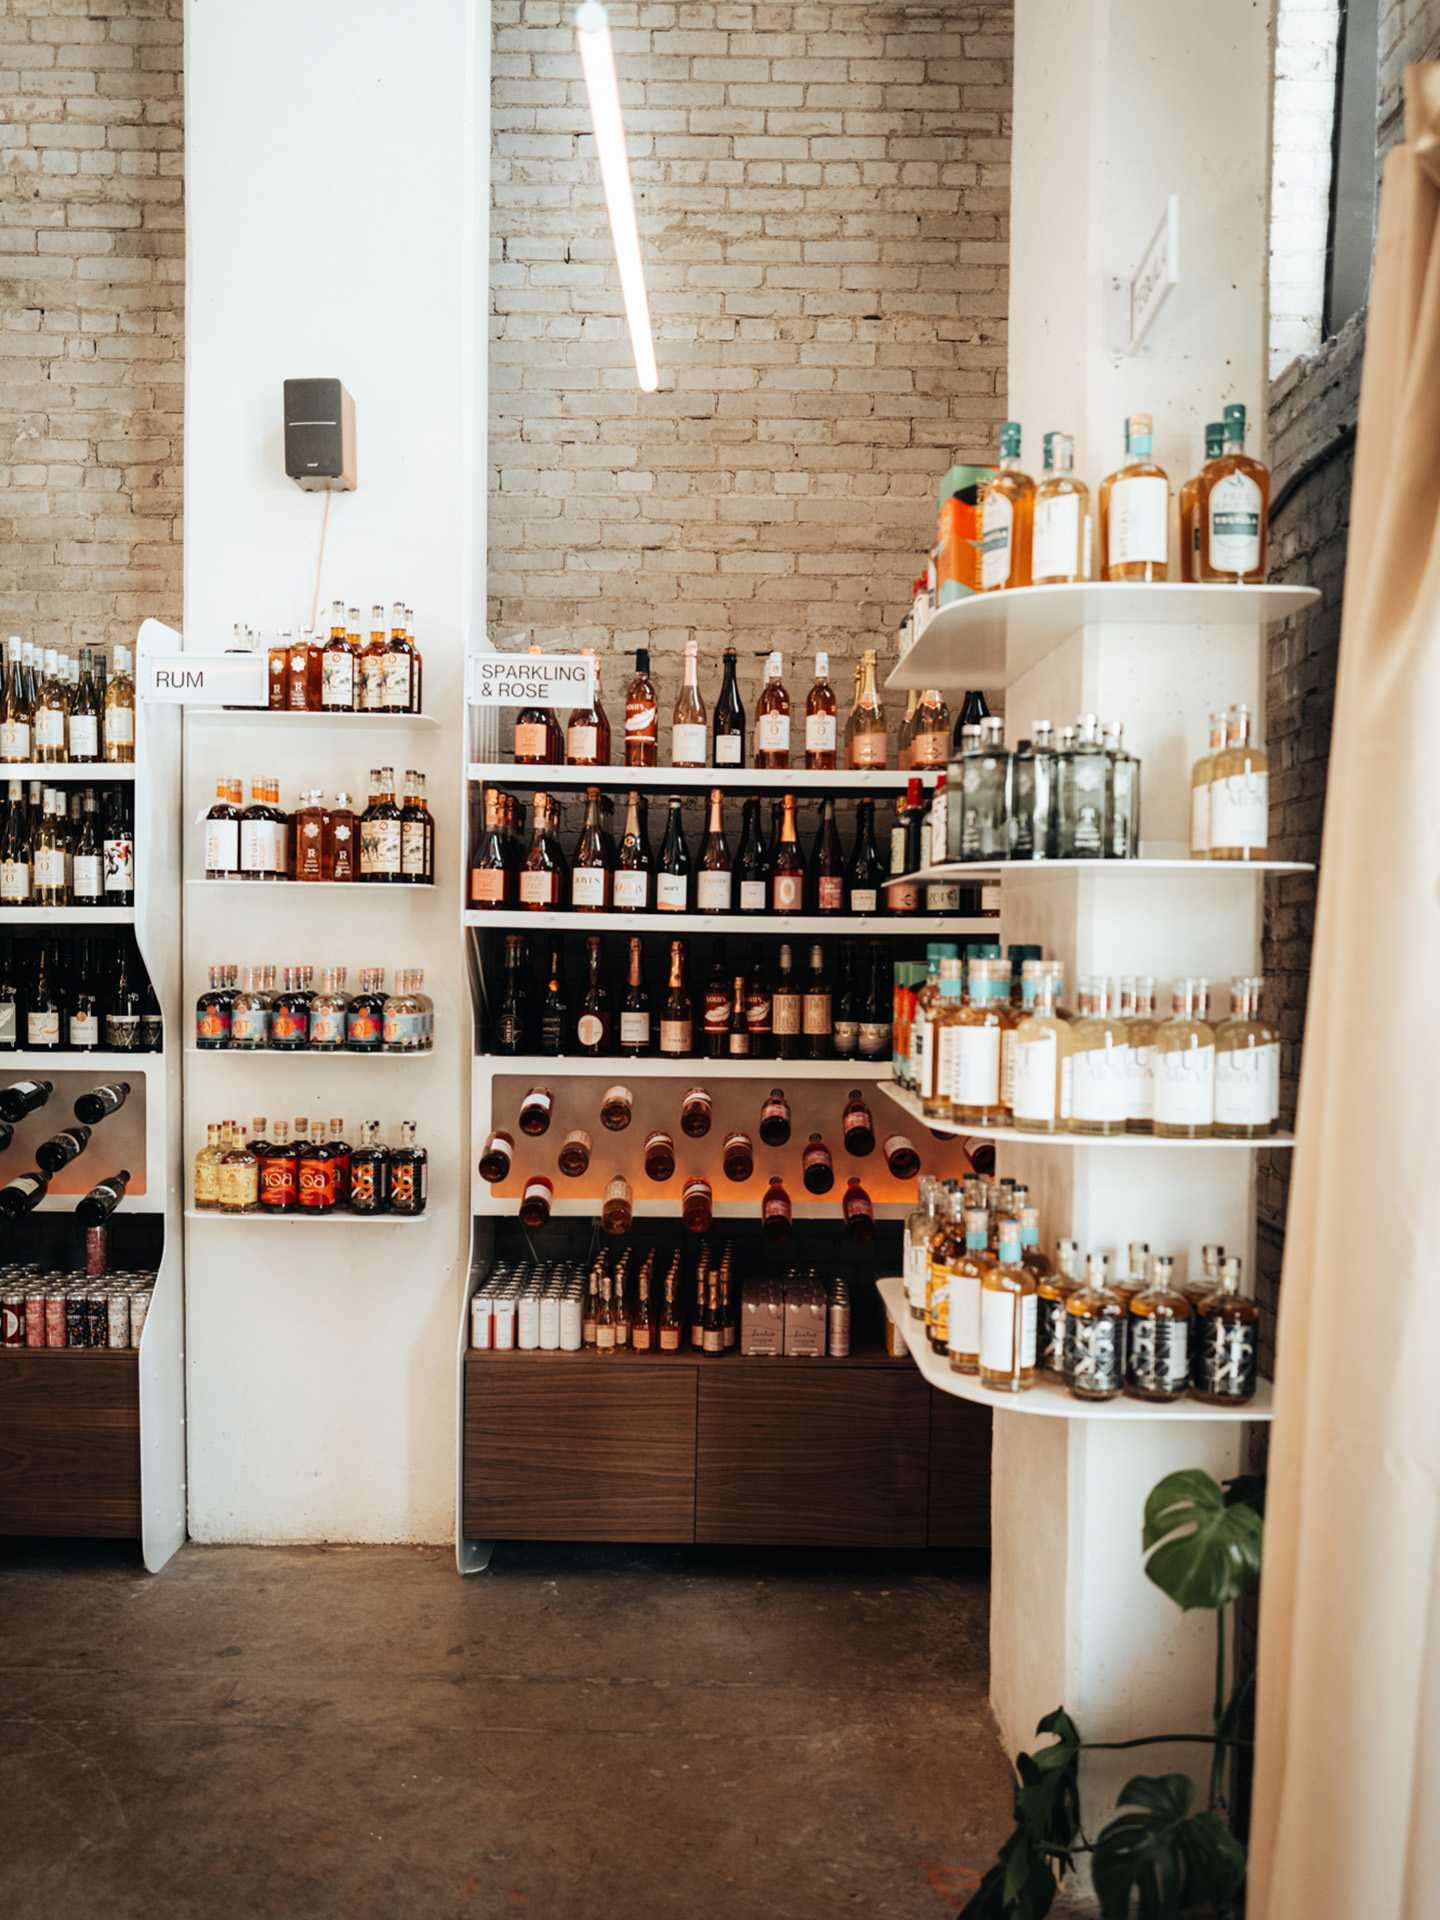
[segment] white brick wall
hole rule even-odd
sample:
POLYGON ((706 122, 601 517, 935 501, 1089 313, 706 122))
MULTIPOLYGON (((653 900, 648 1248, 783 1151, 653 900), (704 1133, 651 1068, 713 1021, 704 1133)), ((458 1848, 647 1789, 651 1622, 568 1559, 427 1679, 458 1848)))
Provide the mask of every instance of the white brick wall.
POLYGON ((611 7, 663 387, 652 397, 636 390, 568 11, 555 0, 495 0, 490 606, 497 635, 527 628, 539 641, 669 651, 694 636, 709 650, 735 638, 743 651, 830 646, 841 687, 857 650, 893 635, 921 555, 933 538, 935 482, 953 458, 990 455, 1005 405, 1011 23, 1009 4, 631 4, 611 7))
POLYGON ((1269 362, 1272 379, 1293 359, 1313 353, 1321 342, 1324 298, 1339 23, 1339 0, 1277 0, 1274 30, 1275 47, 1271 187, 1269 284, 1269 362))

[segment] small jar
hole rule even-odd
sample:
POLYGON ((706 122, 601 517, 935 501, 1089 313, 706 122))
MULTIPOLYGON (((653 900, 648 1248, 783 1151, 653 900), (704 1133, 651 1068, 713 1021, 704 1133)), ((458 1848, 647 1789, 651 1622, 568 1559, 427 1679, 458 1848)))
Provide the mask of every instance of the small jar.
POLYGON ((518 1122, 522 1132, 533 1137, 541 1136, 548 1131, 553 1113, 553 1095, 547 1087, 532 1087, 525 1095, 519 1110, 518 1122))
POLYGON ((761 1220, 764 1231, 773 1237, 780 1237, 789 1233, 793 1218, 792 1202, 779 1174, 770 1176, 769 1184, 761 1202, 761 1220))
POLYGON ((817 1195, 828 1193, 833 1187, 835 1177, 831 1152, 819 1132, 812 1132, 802 1155, 802 1179, 806 1190, 817 1195))
POLYGON ((687 1091, 682 1101, 680 1123, 682 1132, 689 1138, 702 1138, 709 1134, 712 1121, 712 1100, 710 1092, 705 1087, 697 1086, 687 1091))
POLYGON ((633 1204, 631 1187, 623 1175, 615 1174, 606 1186, 602 1210, 602 1224, 606 1232, 616 1236, 629 1231, 633 1223, 633 1204))
POLYGON ((645 1142, 643 1161, 646 1178, 657 1183, 666 1183, 674 1176, 676 1164, 673 1138, 667 1130, 658 1128, 651 1131, 645 1142))
POLYGON ((593 1143, 590 1133, 582 1128, 574 1128, 569 1131, 562 1142, 557 1157, 557 1164, 561 1173, 570 1178, 578 1178, 588 1170, 593 1143))
POLYGON ((758 1130, 762 1144, 772 1148, 782 1146, 789 1141, 791 1133, 791 1112, 788 1100, 782 1088, 773 1088, 762 1107, 758 1130))
POLYGON ((519 1217, 522 1225, 531 1230, 539 1228, 547 1224, 550 1218, 554 1191, 552 1182, 547 1176, 534 1175, 527 1180, 519 1207, 519 1217))
POLYGON ((858 1089, 852 1089, 842 1116, 843 1145, 848 1156, 855 1157, 866 1157, 874 1151, 875 1137, 873 1118, 858 1089))
POLYGON ((749 1135, 742 1130, 736 1130, 729 1135, 724 1143, 722 1155, 723 1172, 728 1180, 742 1184, 751 1180, 754 1168, 754 1154, 753 1145, 749 1135))
POLYGON ((920 1167, 920 1154, 908 1137, 901 1133, 895 1133, 885 1138, 882 1150, 891 1176, 899 1181, 908 1181, 918 1174, 920 1167))
POLYGON ((690 1176, 685 1183, 682 1195, 682 1222, 687 1231, 698 1233, 710 1231, 713 1215, 713 1198, 710 1183, 703 1176, 690 1176))
POLYGON ((842 1202, 844 1223, 848 1231, 857 1239, 868 1240, 873 1237, 875 1218, 873 1202, 857 1176, 851 1175, 842 1202))
POLYGON ((633 1096, 630 1088, 623 1085, 615 1085, 606 1089, 601 1105, 601 1123, 608 1131, 621 1132, 630 1126, 633 1115, 633 1096))
POLYGON ((494 1185, 504 1181, 509 1175, 513 1160, 514 1141, 511 1135, 502 1131, 491 1132, 479 1160, 478 1169, 481 1177, 489 1184, 494 1185))

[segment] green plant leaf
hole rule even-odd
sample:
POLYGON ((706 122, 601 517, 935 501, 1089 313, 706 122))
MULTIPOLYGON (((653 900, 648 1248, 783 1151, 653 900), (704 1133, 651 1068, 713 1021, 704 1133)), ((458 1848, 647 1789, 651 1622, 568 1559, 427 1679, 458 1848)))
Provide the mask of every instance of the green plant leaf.
POLYGON ((1092 1864, 1095 1886, 1105 1920, 1126 1920, 1136 1903, 1140 1920, 1172 1920, 1190 1908, 1227 1903, 1237 1895, 1245 1874, 1245 1854, 1220 1815, 1208 1810, 1191 1815, 1193 1785, 1187 1776, 1175 1774, 1157 1777, 1138 1776, 1127 1783, 1120 1796, 1121 1810, 1097 1838, 1092 1864))
POLYGON ((1191 1469, 1169 1474, 1152 1490, 1145 1505, 1143 1548, 1151 1551, 1145 1567, 1146 1575, 1184 1610, 1222 1608, 1254 1588, 1259 1580, 1263 1526, 1259 1513, 1243 1501, 1228 1506, 1220 1484, 1201 1470, 1191 1469))
POLYGON ((1062 1707, 1043 1718, 1037 1725, 1037 1734, 1053 1733, 1057 1737, 1051 1745, 1017 1756, 1016 1768, 1019 1779, 1014 1804, 1016 1823, 1027 1830, 1041 1847, 1058 1854, 1060 1872, 1068 1871, 1071 1864, 1070 1853, 1079 1832, 1080 1808, 1078 1773, 1080 1734, 1062 1707))
POLYGON ((1220 1813, 1206 1809, 1177 1828, 1177 1838, 1186 1862, 1186 1899, 1189 1904, 1226 1905, 1238 1896, 1246 1876, 1246 1852, 1220 1813))
POLYGON ((976 1892, 963 1909, 959 1920, 1046 1920, 1056 1892, 1056 1879, 1045 1855, 1026 1829, 1017 1827, 1006 1842, 995 1864, 989 1869, 976 1892))

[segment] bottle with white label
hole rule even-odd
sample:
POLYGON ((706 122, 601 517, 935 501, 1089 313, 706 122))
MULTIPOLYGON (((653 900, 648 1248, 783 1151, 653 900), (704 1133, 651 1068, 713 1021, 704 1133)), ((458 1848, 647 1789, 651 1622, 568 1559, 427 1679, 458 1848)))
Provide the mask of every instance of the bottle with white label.
POLYGON ((951 1090, 951 1118, 971 1125, 1004 1125, 1010 1115, 1005 1104, 1002 1067, 1006 1036, 1016 1025, 1010 1005, 1010 963, 1004 959, 972 958, 968 968, 968 1001, 942 1033, 952 1037, 953 1079, 951 1090))
POLYGON ((1013 1217, 1003 1220, 999 1229, 998 1260, 985 1271, 981 1287, 980 1382, 995 1391, 1020 1392, 1034 1385, 1037 1311, 1035 1275, 1021 1261, 1021 1224, 1013 1217))
POLYGON ((655 868, 655 908, 662 912, 687 912, 690 908, 691 857, 683 827, 680 796, 670 796, 667 822, 655 868))
MULTIPOLYGON (((94 906, 105 905, 103 848, 98 829, 96 794, 92 788, 86 788, 82 797, 81 826, 73 848, 71 892, 72 904, 94 906)), ((238 837, 236 857, 238 862, 238 837)))
POLYGON ((908 1215, 905 1223, 904 1262, 905 1295, 910 1318, 923 1322, 931 1243, 938 1224, 940 1188, 938 1181, 926 1175, 918 1183, 918 1205, 908 1215))
MULTIPOLYGON (((360 880, 369 883, 399 883, 403 876, 402 811, 396 800, 394 770, 389 767, 381 767, 372 773, 373 787, 372 799, 360 818, 360 880)), ((541 812, 537 803, 536 818, 541 812)))
POLYGON ((1195 510, 1199 541, 1197 578, 1203 581, 1222 581, 1240 584, 1264 582, 1267 564, 1270 476, 1267 467, 1245 452, 1246 408, 1233 403, 1224 408, 1224 450, 1218 458, 1208 461, 1199 478, 1195 510))
POLYGON ((812 770, 833 770, 837 764, 837 705, 835 693, 829 679, 829 657, 827 651, 817 651, 815 658, 815 678, 807 696, 805 714, 805 767, 812 770))
POLYGON ((755 717, 754 763, 757 768, 777 770, 790 768, 790 697, 783 683, 783 660, 780 651, 772 651, 767 657, 764 686, 756 704, 755 717))
POLYGON ((1199 1012, 1209 987, 1203 979, 1185 978, 1173 987, 1173 1018, 1160 1026, 1156 1033, 1154 1063, 1154 1135, 1165 1138, 1196 1139, 1211 1137, 1213 1131, 1216 1054, 1214 1031, 1199 1012))
POLYGON ((1222 710, 1210 714, 1210 751, 1197 759, 1192 768, 1190 853, 1192 858, 1207 860, 1210 856, 1211 782, 1215 761, 1226 746, 1226 713, 1222 710))
POLYGON ((1071 1025, 1056 1013, 1056 983, 1053 975, 1040 971, 1035 980, 1035 1008, 1015 1027, 1010 1048, 1010 1101, 1013 1126, 1026 1132, 1057 1133, 1068 1129, 1072 1098, 1071 1025))
POLYGON ((204 824, 204 877, 209 880, 230 880, 238 877, 240 869, 240 831, 242 782, 229 776, 223 776, 216 781, 214 803, 206 814, 204 824))
POLYGON ((1073 474, 1074 442, 1070 435, 1050 431, 1043 438, 1043 476, 1035 491, 1032 566, 1033 585, 1069 583, 1087 580, 1090 572, 1091 524, 1088 487, 1073 474))
POLYGON ((605 911, 610 907, 612 876, 609 849, 599 821, 599 789, 590 787, 585 790, 585 814, 571 864, 570 885, 570 903, 573 909, 581 911, 605 911))
POLYGON ((126 647, 117 644, 114 650, 113 671, 107 683, 104 698, 102 741, 103 758, 108 763, 129 764, 135 760, 135 736, 136 701, 134 681, 131 675, 131 655, 126 647))
POLYGON ((640 793, 633 789, 628 796, 626 821, 613 873, 613 906, 616 911, 647 911, 651 904, 651 858, 640 793))
POLYGON ((68 722, 70 701, 67 672, 63 678, 58 650, 49 647, 44 653, 44 673, 38 692, 32 724, 33 751, 36 762, 61 763, 67 759, 68 722))
POLYGON ((996 1261, 988 1246, 988 1212, 982 1207, 963 1208, 964 1237, 953 1237, 949 1251, 949 1314, 945 1342, 951 1371, 973 1375, 979 1373, 981 1360, 983 1283, 996 1261))
POLYGON ((1187 1392, 1190 1365, 1189 1338, 1192 1313, 1189 1301, 1173 1285, 1174 1262, 1169 1256, 1157 1255, 1153 1260, 1148 1283, 1128 1303, 1126 1334, 1126 1393, 1133 1398, 1151 1402, 1169 1402, 1182 1398, 1187 1392))
POLYGON ((239 817, 239 878, 250 881, 283 880, 286 876, 286 828, 284 816, 278 805, 279 784, 277 778, 251 777, 251 801, 239 817))
POLYGON ((1126 1131, 1135 1134, 1153 1134, 1154 1112, 1154 1072, 1155 1038, 1161 1024, 1155 1016, 1155 982, 1152 976, 1142 976, 1121 982, 1121 1019, 1125 1026, 1129 1061, 1129 1090, 1127 1100, 1126 1131))
POLYGON ((1279 1077, 1279 1043, 1277 1033, 1259 1015, 1263 978, 1242 976, 1231 981, 1231 1013, 1215 1032, 1215 1136, 1229 1138, 1261 1138, 1273 1132, 1278 1115, 1279 1077))
POLYGON ((1125 419, 1125 463, 1103 481, 1100 494, 1100 523, 1102 578, 1107 581, 1162 582, 1168 577, 1169 483, 1165 469, 1152 459, 1152 420, 1149 414, 1135 414, 1125 419))
POLYGON ((954 1120, 954 1093, 959 1032, 958 1021, 963 1010, 962 993, 963 963, 952 947, 939 962, 939 993, 929 1012, 925 1040, 926 1055, 921 1086, 922 1113, 926 1120, 954 1120))
POLYGON ((22 764, 32 760, 32 726, 34 704, 23 662, 24 643, 19 635, 8 638, 3 690, 0 694, 0 762, 22 764))
POLYGON ((731 858, 724 832, 723 807, 723 790, 717 787, 710 791, 707 830, 702 843, 696 874, 696 909, 701 912, 728 913, 732 905, 732 873, 731 858))
POLYGON ((1213 860, 1240 860, 1265 859, 1268 848, 1268 752, 1251 740, 1251 715, 1248 706, 1240 703, 1229 712, 1226 746, 1212 757, 1209 787, 1209 858, 1213 860))
POLYGON ((1112 1011, 1112 993, 1110 980, 1097 976, 1079 981, 1077 1018, 1071 1023, 1072 1106, 1070 1125, 1074 1132, 1095 1135, 1117 1135, 1126 1133, 1130 1090, 1130 1062, 1127 1025, 1112 1011))
POLYGON ((715 767, 741 768, 745 763, 745 710, 739 692, 737 675, 738 655, 734 646, 724 648, 722 671, 722 687, 716 702, 711 722, 713 763, 715 767))
POLYGON ((692 640, 685 645, 682 685, 673 708, 671 731, 671 766, 696 769, 706 765, 707 735, 705 707, 698 688, 698 643, 692 640))
POLYGON ((981 508, 980 592, 1030 585, 1031 578, 1035 491, 1034 481, 1019 466, 1022 431, 1019 421, 1004 421, 1000 431, 1000 463, 994 475, 983 487, 981 508))

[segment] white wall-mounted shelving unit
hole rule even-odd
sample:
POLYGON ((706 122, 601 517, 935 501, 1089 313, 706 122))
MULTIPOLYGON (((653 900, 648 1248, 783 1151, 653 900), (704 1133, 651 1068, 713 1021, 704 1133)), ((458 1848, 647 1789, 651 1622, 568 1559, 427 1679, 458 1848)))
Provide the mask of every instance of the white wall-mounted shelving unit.
POLYGON ((890 1101, 904 1110, 916 1123, 939 1135, 985 1138, 1011 1142, 1029 1148, 1106 1149, 1119 1151, 1156 1149, 1185 1152, 1236 1149, 1252 1151, 1287 1150, 1295 1145, 1294 1135, 1281 1131, 1254 1138, 1209 1137, 1188 1139, 1125 1132, 1107 1135, 1073 1131, 1041 1132, 1013 1127, 927 1118, 918 1096, 889 1080, 880 1089, 890 1101))

